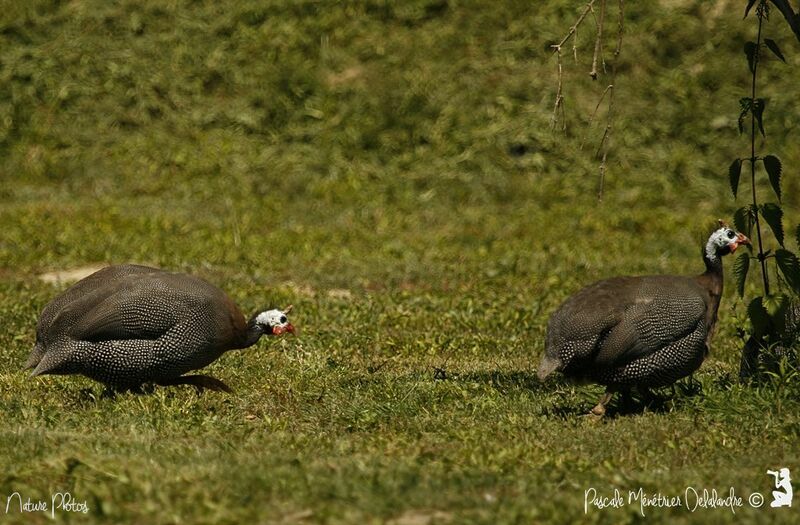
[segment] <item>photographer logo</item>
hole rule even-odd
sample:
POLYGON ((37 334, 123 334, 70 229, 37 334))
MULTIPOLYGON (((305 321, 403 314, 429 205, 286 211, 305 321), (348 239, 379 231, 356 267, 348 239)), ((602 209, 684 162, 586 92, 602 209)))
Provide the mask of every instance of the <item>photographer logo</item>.
POLYGON ((793 496, 793 489, 791 484, 790 471, 789 469, 784 467, 776 471, 771 470, 767 470, 767 474, 774 477, 774 483, 776 490, 772 491, 773 500, 770 504, 771 507, 791 507, 793 496))

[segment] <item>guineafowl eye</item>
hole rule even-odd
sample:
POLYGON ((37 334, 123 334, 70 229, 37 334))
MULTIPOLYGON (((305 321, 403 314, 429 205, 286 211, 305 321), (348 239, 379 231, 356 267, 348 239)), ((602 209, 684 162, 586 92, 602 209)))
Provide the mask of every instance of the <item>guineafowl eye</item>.
POLYGON ((728 230, 727 232, 727 236, 729 239, 733 239, 735 238, 735 234, 732 230, 728 230))

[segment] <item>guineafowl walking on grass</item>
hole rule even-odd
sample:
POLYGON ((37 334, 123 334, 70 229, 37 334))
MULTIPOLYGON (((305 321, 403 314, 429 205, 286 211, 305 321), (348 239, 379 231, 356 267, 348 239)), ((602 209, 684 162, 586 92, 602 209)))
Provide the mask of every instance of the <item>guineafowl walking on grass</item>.
POLYGON ((104 268, 78 282, 51 301, 43 310, 36 329, 36 343, 25 365, 36 376, 46 374, 81 374, 105 384, 112 390, 135 390, 148 381, 161 385, 192 384, 199 388, 230 391, 225 383, 206 375, 183 376, 187 372, 207 366, 227 351, 252 346, 264 335, 278 335, 295 331, 285 316, 292 307, 281 310, 274 309, 260 312, 247 321, 233 301, 220 289, 197 277, 138 265, 118 265, 104 268))
POLYGON ((710 235, 703 251, 706 272, 695 277, 665 275, 636 277, 620 277, 599 281, 581 290, 569 298, 552 315, 548 324, 545 353, 537 373, 542 381, 555 371, 560 371, 570 379, 600 383, 608 388, 591 413, 601 417, 614 392, 635 388, 646 389, 669 385, 695 371, 707 355, 723 288, 722 257, 735 251, 739 245, 749 244, 748 238, 720 221, 720 227, 710 235))

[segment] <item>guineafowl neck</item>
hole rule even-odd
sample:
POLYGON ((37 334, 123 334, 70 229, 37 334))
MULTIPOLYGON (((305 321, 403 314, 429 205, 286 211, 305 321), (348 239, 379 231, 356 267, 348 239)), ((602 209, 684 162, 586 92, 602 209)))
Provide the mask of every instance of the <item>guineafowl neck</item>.
POLYGON ((706 269, 704 275, 714 276, 718 276, 721 280, 723 273, 722 259, 719 255, 712 259, 704 255, 704 261, 706 269))
POLYGON ((708 306, 707 312, 706 325, 709 330, 709 336, 713 331, 713 327, 716 321, 717 313, 723 289, 723 270, 721 257, 717 256, 714 260, 710 259, 704 255, 704 260, 707 270, 696 278, 698 283, 708 291, 711 302, 708 306))
POLYGON ((721 296, 723 287, 723 273, 722 258, 718 256, 712 259, 704 255, 704 262, 707 270, 697 278, 698 282, 706 288, 712 296, 718 297, 721 296))
POLYGON ((253 319, 246 325, 246 329, 241 334, 240 340, 236 347, 241 349, 249 347, 257 343, 263 334, 263 330, 253 319))

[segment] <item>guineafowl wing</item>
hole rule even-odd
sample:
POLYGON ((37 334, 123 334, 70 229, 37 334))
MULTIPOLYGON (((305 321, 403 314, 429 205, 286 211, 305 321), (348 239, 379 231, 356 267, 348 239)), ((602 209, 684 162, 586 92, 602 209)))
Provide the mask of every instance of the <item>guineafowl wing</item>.
MULTIPOLYGON (((159 269, 138 265, 126 264, 105 267, 79 281, 49 302, 44 308, 38 320, 36 332, 38 341, 45 341, 59 335, 58 331, 59 325, 53 330, 53 323, 63 309, 76 301, 86 300, 88 296, 123 278, 128 275, 145 273, 164 272, 159 269)), ((101 292, 98 296, 105 295, 101 292)))
MULTIPOLYGON (((69 335, 75 339, 95 342, 113 340, 138 339, 157 339, 165 334, 179 322, 181 317, 191 319, 202 301, 180 289, 173 287, 163 277, 170 274, 139 274, 127 276, 104 288, 102 296, 93 297, 91 303, 75 302, 75 307, 80 309, 81 315, 68 331, 69 335)), ((70 305, 66 310, 71 310, 74 305, 70 305)))
POLYGON ((546 354, 559 360, 566 366, 589 358, 597 352, 598 346, 606 335, 622 320, 626 310, 634 301, 634 293, 637 287, 637 278, 618 277, 597 282, 584 288, 567 299, 551 317, 548 324, 546 347, 546 354))
POLYGON ((79 281, 53 299, 44 308, 38 320, 36 328, 36 342, 25 364, 25 368, 35 368, 46 354, 49 344, 62 336, 80 316, 80 310, 76 308, 59 318, 60 313, 75 301, 86 301, 91 302, 105 296, 103 291, 107 284, 129 274, 158 272, 162 270, 143 266, 126 264, 106 267, 94 273, 79 281))
POLYGON ((621 365, 641 357, 655 352, 685 337, 696 330, 703 329, 707 308, 707 293, 689 279, 671 276, 643 277, 636 292, 634 301, 628 305, 618 322, 601 342, 599 350, 593 361, 595 365, 604 367, 621 365))

